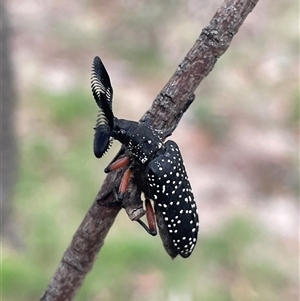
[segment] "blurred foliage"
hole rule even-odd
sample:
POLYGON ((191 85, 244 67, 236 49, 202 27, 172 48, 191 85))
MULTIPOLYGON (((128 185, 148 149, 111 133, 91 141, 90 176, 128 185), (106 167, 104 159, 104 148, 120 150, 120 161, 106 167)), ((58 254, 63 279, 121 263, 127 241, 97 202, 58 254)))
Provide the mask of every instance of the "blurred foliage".
MULTIPOLYGON (((285 256, 284 249, 273 258, 268 257, 277 243, 266 233, 262 233, 258 225, 247 219, 235 217, 227 222, 221 231, 211 235, 201 235, 199 243, 194 253, 189 260, 179 259, 172 261, 163 250, 159 239, 148 236, 135 224, 127 231, 116 233, 112 237, 108 237, 100 256, 75 300, 151 300, 157 298, 161 300, 172 300, 171 295, 177 291, 179 295, 185 292, 188 300, 258 300, 271 301, 282 300, 281 294, 291 282, 288 271, 281 268, 276 256, 285 256), (141 286, 145 291, 140 295, 139 291, 141 286)), ((51 229, 43 228, 41 221, 43 219, 45 225, 54 225, 49 213, 48 222, 45 215, 34 219, 32 233, 28 240, 27 250, 23 255, 11 254, 4 257, 3 280, 3 294, 10 300, 34 300, 43 290, 53 272, 53 262, 59 262, 59 254, 63 249, 63 240, 59 224, 51 229), (12 289, 11 282, 19 290, 12 289), (40 252, 40 247, 45 252, 40 252)), ((125 218, 121 223, 130 223, 125 218)))
MULTIPOLYGON (((107 5, 106 1, 89 0, 86 5, 70 1, 55 1, 39 4, 30 0, 24 1, 24 7, 16 0, 11 1, 15 35, 20 35, 28 48, 22 50, 15 44, 16 54, 25 68, 17 68, 23 78, 18 121, 20 135, 21 163, 15 198, 15 223, 24 239, 24 249, 16 250, 5 240, 2 247, 2 295, 6 301, 37 300, 45 289, 74 233, 92 202, 105 176, 103 170, 119 147, 117 142, 103 159, 96 161, 92 151, 94 122, 96 118, 96 107, 88 87, 90 58, 101 52, 107 59, 112 71, 116 100, 113 109, 121 111, 123 115, 136 109, 144 100, 153 98, 172 73, 219 5, 219 1, 167 1, 117 1, 107 5), (57 85, 57 76, 48 76, 52 69, 67 70, 67 81, 74 78, 73 85, 57 85), (141 99, 140 89, 150 91, 147 96, 141 99), (32 60, 32 50, 36 56, 32 60), (63 58, 64 66, 58 58, 63 58)), ((218 220, 219 204, 233 205, 227 199, 236 199, 235 193, 229 194, 236 179, 231 179, 231 173, 247 179, 246 191, 254 189, 246 208, 230 212, 210 229, 203 225, 195 251, 189 259, 178 258, 171 260, 166 253, 159 238, 147 235, 139 225, 130 221, 124 212, 120 213, 106 240, 99 257, 75 300, 188 301, 277 301, 298 299, 298 250, 293 239, 270 230, 258 217, 262 199, 270 204, 284 190, 283 199, 299 194, 297 163, 292 151, 287 147, 288 159, 278 156, 270 163, 260 156, 263 151, 254 148, 251 160, 243 155, 239 148, 234 152, 235 131, 249 124, 260 133, 275 129, 287 139, 295 140, 299 123, 299 93, 295 83, 294 67, 299 48, 293 26, 287 27, 295 18, 295 5, 270 1, 261 1, 252 13, 253 18, 250 24, 244 24, 227 52, 219 61, 210 75, 197 90, 196 100, 186 114, 198 131, 196 137, 204 140, 201 145, 191 144, 196 151, 205 150, 210 154, 203 159, 197 152, 198 166, 196 178, 207 177, 200 172, 212 158, 225 156, 223 151, 227 146, 234 156, 223 164, 230 172, 223 177, 218 177, 222 170, 217 169, 214 175, 215 199, 210 202, 209 193, 205 193, 205 187, 194 187, 198 192, 200 219, 204 219, 209 212, 205 206, 209 201, 213 212, 213 220, 218 220), (217 154, 208 148, 210 144, 222 146, 217 154), (228 190, 219 194, 217 184, 225 186, 228 190), (230 164, 230 159, 237 162, 236 170, 230 164)), ((275 230, 282 226, 279 222, 273 224, 275 230)), ((247 143, 244 152, 248 154, 247 143)))
POLYGON ((77 125, 82 123, 92 115, 95 113, 95 108, 94 104, 90 100, 91 96, 85 91, 79 91, 73 90, 64 94, 52 94, 46 93, 42 91, 39 94, 38 92, 36 97, 43 100, 42 104, 40 103, 41 108, 45 106, 48 108, 51 122, 56 125, 62 128, 69 128, 76 127, 77 125))
POLYGON ((201 98, 201 102, 198 104, 193 112, 195 116, 195 123, 201 128, 208 133, 209 136, 217 141, 221 141, 221 140, 226 138, 226 134, 228 131, 229 124, 225 118, 221 116, 216 114, 214 109, 212 106, 211 98, 210 100, 201 98))

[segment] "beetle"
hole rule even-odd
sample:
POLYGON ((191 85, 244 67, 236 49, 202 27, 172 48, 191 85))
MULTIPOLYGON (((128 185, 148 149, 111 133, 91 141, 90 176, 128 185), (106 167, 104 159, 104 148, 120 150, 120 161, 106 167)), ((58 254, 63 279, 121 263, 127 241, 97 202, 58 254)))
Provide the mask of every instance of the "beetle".
POLYGON ((156 222, 165 250, 173 258, 179 255, 185 258, 190 256, 196 244, 197 240, 199 225, 198 212, 191 187, 178 145, 172 140, 164 141, 171 134, 153 128, 150 119, 138 122, 118 118, 113 115, 112 107, 113 91, 109 76, 100 58, 95 56, 92 67, 91 87, 94 98, 99 108, 94 137, 94 153, 97 158, 101 158, 111 145, 114 138, 122 143, 121 150, 104 171, 107 173, 126 166, 127 168, 122 177, 120 185, 116 194, 119 201, 123 200, 129 185, 135 185, 134 197, 140 198, 142 192, 145 196, 145 202, 148 225, 144 224, 140 219, 136 220, 151 234, 156 236, 156 222), (150 199, 154 204, 154 212, 151 204, 150 199))

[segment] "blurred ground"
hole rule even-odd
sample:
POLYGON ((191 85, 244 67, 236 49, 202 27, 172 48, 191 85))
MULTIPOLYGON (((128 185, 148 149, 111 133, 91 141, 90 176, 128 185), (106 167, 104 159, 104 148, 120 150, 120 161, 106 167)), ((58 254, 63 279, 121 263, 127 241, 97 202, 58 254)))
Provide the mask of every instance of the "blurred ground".
MULTIPOLYGON (((276 1, 266 0, 259 3, 235 37, 231 46, 197 90, 196 99, 172 137, 179 144, 199 208, 201 224, 199 243, 190 259, 169 260, 158 238, 149 237, 123 213, 118 217, 95 266, 75 300, 263 300, 299 300, 299 243, 299 173, 298 169, 299 151, 299 53, 297 4, 291 1, 276 1)), ((24 241, 24 249, 15 249, 5 240, 3 246, 3 294, 5 301, 36 300, 45 288, 73 234, 93 200, 104 177, 103 169, 118 149, 118 142, 104 160, 97 161, 92 154, 93 128, 97 112, 90 90, 90 71, 93 57, 98 54, 103 60, 111 78, 114 90, 114 108, 116 116, 138 120, 165 84, 222 1, 118 1, 110 2, 90 0, 78 3, 70 0, 60 1, 9 0, 7 4, 13 33, 12 44, 19 105, 16 116, 21 157, 21 163, 14 203, 14 220, 24 241)))

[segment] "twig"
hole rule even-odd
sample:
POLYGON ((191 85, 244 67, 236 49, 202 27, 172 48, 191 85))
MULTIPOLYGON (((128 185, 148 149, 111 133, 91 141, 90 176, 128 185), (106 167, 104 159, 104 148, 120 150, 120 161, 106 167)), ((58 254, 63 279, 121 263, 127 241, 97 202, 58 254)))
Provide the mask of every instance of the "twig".
MULTIPOLYGON (((166 131, 175 129, 182 116, 194 99, 194 92, 204 77, 206 77, 213 68, 218 58, 226 51, 239 28, 259 0, 225 0, 214 16, 209 25, 203 29, 198 39, 169 81, 154 101, 151 107, 142 118, 151 118, 155 127, 166 131)), ((120 182, 122 170, 108 174, 96 198, 64 254, 59 266, 46 290, 40 300, 45 301, 71 301, 82 284, 85 277, 92 267, 107 234, 121 208, 121 204, 115 201, 113 194, 109 194, 120 182), (103 199, 104 194, 108 197, 103 199)))

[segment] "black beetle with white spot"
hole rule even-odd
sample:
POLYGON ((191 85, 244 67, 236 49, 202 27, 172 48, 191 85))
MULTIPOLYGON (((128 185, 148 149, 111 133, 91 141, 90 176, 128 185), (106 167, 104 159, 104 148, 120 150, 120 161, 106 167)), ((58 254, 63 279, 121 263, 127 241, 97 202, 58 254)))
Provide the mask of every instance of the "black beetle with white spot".
POLYGON ((128 166, 122 177, 121 183, 116 196, 121 202, 130 184, 135 185, 138 194, 144 193, 148 225, 144 224, 140 219, 136 220, 152 235, 156 235, 156 222, 164 246, 167 252, 174 259, 178 254, 185 258, 190 256, 196 244, 199 225, 197 208, 189 181, 186 172, 181 154, 176 143, 170 140, 164 142, 169 134, 153 128, 150 120, 138 122, 115 118, 112 109, 113 91, 108 74, 100 58, 96 56, 93 62, 91 84, 93 95, 97 104, 100 108, 95 128, 94 145, 94 154, 99 159, 109 148, 114 138, 123 144, 121 150, 115 158, 104 171, 109 172, 123 167, 128 166), (154 205, 154 212, 150 201, 151 199, 154 205))

